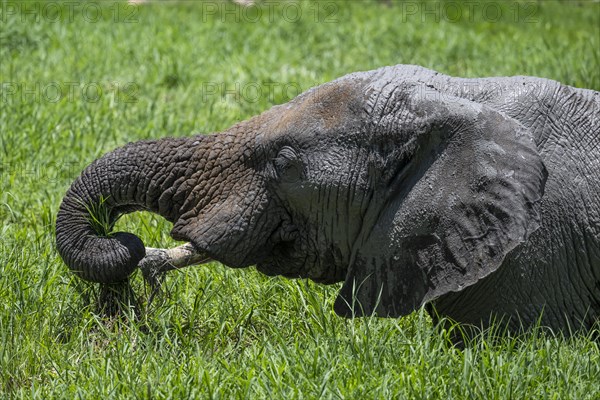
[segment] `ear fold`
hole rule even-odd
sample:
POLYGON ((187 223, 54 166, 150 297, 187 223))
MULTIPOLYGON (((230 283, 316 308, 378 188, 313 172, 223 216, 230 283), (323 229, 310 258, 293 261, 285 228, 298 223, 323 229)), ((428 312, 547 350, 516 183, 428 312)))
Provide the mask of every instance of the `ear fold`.
POLYGON ((357 316, 375 314, 381 316, 401 316, 409 313, 423 304, 450 291, 458 291, 492 273, 501 265, 507 254, 525 240, 539 225, 537 206, 543 194, 547 173, 529 131, 516 121, 488 107, 457 98, 443 96, 437 93, 435 98, 421 94, 412 96, 403 111, 404 121, 394 126, 395 134, 417 140, 416 149, 410 160, 391 182, 391 194, 382 210, 378 210, 373 229, 364 237, 349 267, 346 279, 334 306, 336 313, 343 316, 357 316))

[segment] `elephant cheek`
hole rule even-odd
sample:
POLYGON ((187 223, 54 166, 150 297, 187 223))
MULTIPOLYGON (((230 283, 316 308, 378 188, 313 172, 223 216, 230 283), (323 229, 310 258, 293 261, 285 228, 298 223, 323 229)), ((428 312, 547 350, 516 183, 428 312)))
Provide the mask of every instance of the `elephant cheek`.
POLYGON ((279 274, 276 272, 276 268, 275 268, 270 264, 260 263, 256 265, 256 267, 257 271, 268 276, 275 276, 279 274))

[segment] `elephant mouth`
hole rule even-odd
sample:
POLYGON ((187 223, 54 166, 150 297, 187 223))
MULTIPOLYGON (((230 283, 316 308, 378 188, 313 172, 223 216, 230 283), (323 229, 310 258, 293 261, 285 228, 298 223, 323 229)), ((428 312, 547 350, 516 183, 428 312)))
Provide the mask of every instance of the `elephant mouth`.
POLYGON ((256 264, 256 269, 263 274, 270 276, 281 276, 292 279, 303 279, 307 278, 317 283, 329 285, 343 281, 345 277, 347 268, 341 267, 340 260, 333 258, 331 252, 325 252, 326 257, 322 258, 313 252, 307 253, 304 246, 295 241, 293 242, 285 242, 277 244, 268 258, 256 264))

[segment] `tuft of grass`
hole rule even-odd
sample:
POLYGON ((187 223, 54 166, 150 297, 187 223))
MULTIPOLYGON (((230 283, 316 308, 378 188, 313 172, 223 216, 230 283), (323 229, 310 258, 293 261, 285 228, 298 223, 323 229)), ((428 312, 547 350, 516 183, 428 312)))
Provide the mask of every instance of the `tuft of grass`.
MULTIPOLYGON (((170 273, 162 284, 166 292, 138 317, 105 320, 96 313, 94 301, 101 289, 73 278, 57 254, 53 235, 55 216, 64 193, 83 168, 99 156, 130 141, 217 131, 290 99, 310 87, 351 72, 402 63, 422 65, 454 76, 534 75, 558 80, 570 85, 600 90, 600 2, 513 1, 439 2, 334 1, 264 2, 248 9, 225 1, 153 1, 140 6, 110 1, 51 2, 0 0, 0 251, 0 398, 28 399, 67 398, 297 398, 350 399, 374 398, 599 399, 600 371, 598 331, 566 338, 537 329, 518 337, 499 337, 485 331, 459 349, 449 343, 463 328, 450 324, 433 325, 423 310, 401 319, 366 318, 347 321, 334 315, 332 308, 339 287, 262 276, 254 270, 231 270, 217 263, 170 273), (447 15, 459 5, 462 17, 447 15)), ((103 201, 89 212, 99 234, 108 235, 115 229, 136 233, 148 246, 165 247, 177 244, 169 237, 170 223, 147 213, 128 214, 111 227, 103 201)), ((130 281, 137 294, 146 290, 138 273, 130 281)))
POLYGON ((101 196, 98 202, 93 204, 83 203, 83 205, 87 212, 87 217, 90 224, 95 233, 100 237, 109 238, 113 236, 112 234, 114 226, 117 221, 111 214, 111 210, 107 202, 108 198, 101 196))

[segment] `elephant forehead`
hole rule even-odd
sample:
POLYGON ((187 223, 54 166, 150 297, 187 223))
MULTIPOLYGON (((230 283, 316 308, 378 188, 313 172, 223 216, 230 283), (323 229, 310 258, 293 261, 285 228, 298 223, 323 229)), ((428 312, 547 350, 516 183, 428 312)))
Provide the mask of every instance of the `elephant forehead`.
POLYGON ((309 90, 286 104, 274 107, 269 111, 270 117, 270 123, 265 126, 261 133, 262 139, 272 140, 287 134, 296 134, 302 132, 314 134, 325 134, 333 132, 350 123, 358 110, 362 109, 359 104, 360 98, 357 87, 350 82, 341 82, 324 84, 309 90))

